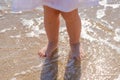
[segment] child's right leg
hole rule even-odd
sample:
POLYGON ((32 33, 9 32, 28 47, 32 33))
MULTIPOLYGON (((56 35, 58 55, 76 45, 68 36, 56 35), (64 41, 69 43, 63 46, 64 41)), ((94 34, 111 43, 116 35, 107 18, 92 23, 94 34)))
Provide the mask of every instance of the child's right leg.
POLYGON ((57 49, 58 40, 59 28, 59 16, 60 12, 59 11, 49 7, 45 6, 44 7, 44 24, 47 36, 48 40, 48 45, 44 48, 39 51, 38 55, 41 57, 48 56, 46 57, 51 57, 52 56, 52 52, 57 49))

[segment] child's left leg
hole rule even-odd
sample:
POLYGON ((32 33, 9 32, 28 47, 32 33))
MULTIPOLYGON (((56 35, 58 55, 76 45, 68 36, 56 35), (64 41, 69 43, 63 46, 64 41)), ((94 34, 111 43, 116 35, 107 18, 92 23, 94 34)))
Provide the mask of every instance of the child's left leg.
POLYGON ((81 22, 80 18, 78 14, 78 9, 77 9, 75 10, 74 10, 70 12, 61 12, 62 15, 65 20, 67 28, 68 33, 70 38, 71 54, 72 57, 78 59, 82 58, 81 57, 82 52, 81 54, 80 43, 79 39, 80 40, 81 26, 81 22))

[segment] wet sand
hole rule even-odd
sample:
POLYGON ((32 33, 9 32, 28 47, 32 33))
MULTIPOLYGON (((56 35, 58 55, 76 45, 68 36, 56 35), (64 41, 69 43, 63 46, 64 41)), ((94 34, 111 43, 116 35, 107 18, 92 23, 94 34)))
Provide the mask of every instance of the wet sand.
POLYGON ((39 58, 37 54, 38 50, 45 46, 47 43, 47 38, 44 30, 43 17, 43 13, 42 9, 38 10, 39 9, 21 13, 12 13, 9 9, 5 9, 1 10, 0 15, 0 80, 80 80, 120 80, 120 29, 119 16, 120 10, 119 12, 120 7, 119 4, 115 3, 111 2, 107 3, 103 3, 98 6, 87 8, 79 8, 79 13, 81 17, 82 23, 82 28, 83 26, 81 37, 81 44, 86 57, 80 62, 73 60, 68 60, 69 58, 69 46, 68 41, 69 41, 64 21, 61 16, 60 34, 59 47, 58 53, 57 51, 58 56, 54 56, 52 60, 47 60, 44 58, 39 58), (115 4, 117 6, 119 6, 114 8, 115 4))

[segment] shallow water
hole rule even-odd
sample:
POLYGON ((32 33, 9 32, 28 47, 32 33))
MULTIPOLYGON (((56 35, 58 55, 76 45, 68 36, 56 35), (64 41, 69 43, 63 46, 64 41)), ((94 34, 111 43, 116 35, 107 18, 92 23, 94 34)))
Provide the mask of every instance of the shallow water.
POLYGON ((120 1, 118 0, 100 0, 98 4, 99 5, 89 6, 89 7, 81 5, 79 9, 79 14, 81 18, 82 22, 82 26, 81 43, 84 52, 86 56, 81 62, 81 63, 74 60, 68 60, 69 51, 68 36, 67 34, 64 20, 63 20, 61 16, 60 38, 59 47, 59 51, 57 52, 58 56, 55 55, 52 60, 43 59, 39 59, 37 55, 38 50, 44 46, 46 45, 47 40, 45 32, 43 26, 44 26, 43 21, 43 9, 41 8, 37 8, 36 10, 20 13, 14 13, 10 11, 10 4, 9 0, 0 0, 0 79, 3 80, 50 80, 80 80, 78 79, 85 80, 120 80, 120 61, 119 63, 120 57, 120 25, 119 21, 120 17, 120 1))

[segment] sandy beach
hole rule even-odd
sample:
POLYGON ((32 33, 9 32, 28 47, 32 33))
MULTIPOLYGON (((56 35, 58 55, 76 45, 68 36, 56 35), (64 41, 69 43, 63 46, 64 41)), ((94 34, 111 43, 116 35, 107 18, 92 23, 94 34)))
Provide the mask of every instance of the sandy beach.
POLYGON ((59 40, 59 49, 55 56, 50 60, 45 59, 47 58, 39 58, 37 54, 39 50, 47 44, 47 39, 46 34, 44 28, 43 19, 44 19, 43 15, 43 11, 42 7, 33 10, 20 13, 15 13, 10 10, 11 5, 9 0, 0 0, 0 80, 120 80, 120 26, 120 21, 119 23, 120 15, 120 1, 118 0, 112 0, 106 1, 108 0, 103 0, 99 1, 99 4, 97 5, 86 7, 82 5, 79 9, 79 14, 81 18, 82 22, 82 28, 81 39, 80 39, 83 50, 86 56, 81 62, 69 59, 69 46, 68 41, 69 43, 68 35, 66 29, 65 23, 62 17, 61 16, 60 22, 61 20, 59 35, 60 39, 59 40))

